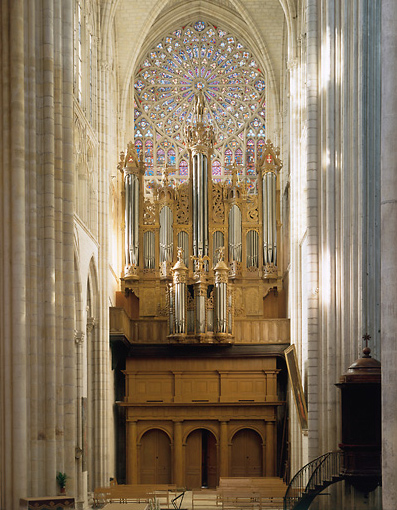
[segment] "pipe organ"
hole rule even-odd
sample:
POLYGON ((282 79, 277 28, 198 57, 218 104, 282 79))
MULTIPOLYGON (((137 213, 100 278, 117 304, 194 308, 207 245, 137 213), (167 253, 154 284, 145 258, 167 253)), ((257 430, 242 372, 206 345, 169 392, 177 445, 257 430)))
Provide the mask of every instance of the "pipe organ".
POLYGON ((252 186, 241 165, 232 164, 228 178, 216 182, 212 180, 211 158, 216 141, 213 127, 203 124, 204 98, 199 93, 195 100, 193 123, 185 127, 184 138, 189 157, 189 180, 177 184, 172 176, 175 169, 165 165, 160 182, 151 182, 150 193, 144 193, 144 164, 132 142, 128 146, 126 154, 122 153, 119 165, 124 181, 124 269, 121 281, 124 292, 134 293, 139 299, 139 316, 167 320, 167 338, 158 338, 157 342, 198 343, 234 343, 234 318, 242 314, 260 317, 262 313, 261 301, 271 289, 280 288, 282 275, 278 263, 279 200, 277 186, 277 175, 282 166, 278 151, 268 139, 257 164, 257 182, 252 186), (245 310, 242 301, 247 303, 245 310))
POLYGON ((256 167, 257 176, 248 175, 242 165, 231 165, 225 179, 212 179, 211 161, 216 138, 213 128, 203 123, 204 99, 200 93, 195 98, 193 123, 185 128, 184 139, 189 158, 189 179, 177 184, 173 176, 175 169, 166 165, 162 170, 161 179, 148 181, 150 188, 144 188, 144 166, 134 145, 129 143, 126 154, 122 153, 119 166, 124 182, 124 254, 121 290, 116 296, 116 306, 110 309, 110 326, 115 364, 121 387, 125 375, 125 396, 118 404, 125 409, 125 432, 120 421, 120 441, 126 444, 126 465, 119 461, 119 478, 128 483, 172 483, 189 488, 218 485, 220 476, 275 476, 282 461, 278 437, 285 415, 283 381, 278 375, 283 366, 282 352, 289 343, 289 322, 286 316, 286 298, 283 289, 283 271, 279 264, 280 240, 278 173, 281 167, 278 151, 268 140, 256 167))

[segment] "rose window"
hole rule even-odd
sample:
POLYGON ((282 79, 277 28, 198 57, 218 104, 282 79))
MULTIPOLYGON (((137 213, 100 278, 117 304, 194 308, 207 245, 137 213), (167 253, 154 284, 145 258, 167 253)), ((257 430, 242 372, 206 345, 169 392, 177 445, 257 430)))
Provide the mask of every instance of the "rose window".
POLYGON ((265 142, 265 79, 256 59, 245 43, 239 40, 232 34, 210 23, 199 20, 191 23, 163 37, 145 56, 136 74, 135 89, 135 141, 138 151, 142 151, 147 170, 147 177, 160 175, 165 164, 176 169, 169 174, 176 179, 187 179, 188 167, 187 151, 183 141, 183 132, 185 124, 193 122, 194 95, 201 89, 205 98, 206 106, 203 119, 204 123, 214 125, 216 143, 212 160, 213 180, 227 179, 234 164, 239 165, 239 174, 245 174, 252 187, 255 179, 255 162, 265 142))

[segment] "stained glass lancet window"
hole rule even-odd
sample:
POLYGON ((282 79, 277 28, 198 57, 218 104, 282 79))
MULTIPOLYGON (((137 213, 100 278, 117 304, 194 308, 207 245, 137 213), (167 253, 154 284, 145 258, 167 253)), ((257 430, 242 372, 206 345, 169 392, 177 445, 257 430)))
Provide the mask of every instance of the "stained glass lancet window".
POLYGON ((186 123, 193 122, 193 95, 202 89, 206 100, 204 122, 214 126, 216 141, 212 163, 213 175, 216 179, 229 178, 227 166, 234 164, 245 166, 244 174, 254 179, 256 154, 262 148, 260 143, 265 137, 265 78, 255 57, 245 43, 228 31, 203 20, 194 21, 166 35, 154 45, 144 57, 136 73, 135 86, 135 140, 144 152, 144 159, 147 166, 147 175, 154 176, 161 174, 161 168, 155 167, 167 163, 175 168, 175 178, 186 178, 188 156, 183 141, 183 129, 186 123))

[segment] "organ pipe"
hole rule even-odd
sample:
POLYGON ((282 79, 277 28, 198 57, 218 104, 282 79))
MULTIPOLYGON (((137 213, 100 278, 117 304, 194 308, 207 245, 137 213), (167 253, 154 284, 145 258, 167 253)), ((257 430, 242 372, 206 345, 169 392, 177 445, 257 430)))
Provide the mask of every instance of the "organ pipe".
POLYGON ((138 274, 137 270, 139 262, 139 229, 140 207, 142 184, 144 169, 142 161, 139 161, 137 151, 134 144, 131 141, 128 145, 126 154, 121 153, 121 159, 118 166, 119 170, 123 173, 124 179, 124 221, 125 225, 124 244, 124 277, 134 279, 138 278, 138 274))
POLYGON ((178 248, 182 248, 183 252, 183 259, 185 266, 189 266, 189 237, 187 233, 187 232, 182 231, 178 233, 177 240, 178 244, 178 248))
POLYGON ((274 147, 271 141, 267 140, 263 148, 262 155, 257 167, 262 183, 261 189, 262 199, 262 214, 263 236, 263 254, 264 278, 277 278, 277 173, 282 169, 282 163, 279 157, 279 149, 274 147))
POLYGON ((131 174, 125 174, 125 193, 126 199, 125 222, 126 227, 125 236, 125 250, 126 264, 138 266, 139 246, 139 181, 138 176, 131 174))
POLYGON ((173 217, 171 209, 167 205, 161 209, 160 214, 160 263, 167 262, 172 262, 173 256, 173 217))
POLYGON ((170 289, 170 296, 171 306, 169 307, 170 313, 169 317, 170 329, 170 334, 177 335, 177 336, 186 335, 187 329, 187 274, 188 270, 183 261, 183 252, 182 248, 178 248, 178 259, 172 270, 173 276, 173 280, 172 289, 170 289))
POLYGON ((193 183, 192 190, 193 220, 193 255, 197 257, 200 253, 203 255, 208 255, 209 238, 208 237, 208 173, 207 156, 201 153, 198 153, 193 156, 193 166, 192 179, 193 183))
POLYGON ((215 231, 213 235, 213 259, 215 262, 216 258, 216 253, 219 248, 224 246, 224 236, 223 232, 219 231, 215 231))
POLYGON ((144 247, 143 245, 144 267, 146 269, 155 269, 155 234, 152 232, 145 232, 143 236, 143 241, 144 247))
POLYGON ((242 224, 241 211, 237 205, 233 205, 230 210, 229 215, 229 261, 242 262, 242 224))
POLYGON ((224 248, 223 246, 218 249, 219 259, 214 269, 215 289, 215 334, 218 336, 226 335, 229 329, 228 326, 228 275, 229 269, 223 260, 224 248))
POLYGON ((247 233, 246 240, 246 244, 247 260, 246 262, 247 268, 252 267, 258 267, 258 232, 252 230, 247 233))
POLYGON ((169 335, 172 335, 174 332, 174 291, 173 284, 169 282, 168 295, 168 303, 169 317, 168 321, 169 331, 169 335))
POLYGON ((276 213, 276 175, 272 172, 265 172, 262 179, 263 209, 263 256, 264 264, 271 264, 277 267, 277 236, 276 213))

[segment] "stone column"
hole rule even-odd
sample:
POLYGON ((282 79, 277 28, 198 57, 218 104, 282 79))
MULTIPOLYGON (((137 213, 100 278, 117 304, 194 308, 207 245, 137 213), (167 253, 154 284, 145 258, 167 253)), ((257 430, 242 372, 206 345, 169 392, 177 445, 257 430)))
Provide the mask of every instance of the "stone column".
POLYGON ((108 40, 104 40, 99 52, 101 61, 99 74, 98 97, 98 129, 99 151, 98 213, 99 221, 98 237, 100 240, 98 285, 101 290, 99 298, 99 323, 97 335, 98 348, 97 352, 98 396, 99 394, 97 411, 99 416, 107 417, 100 421, 100 427, 98 431, 98 445, 97 460, 98 478, 95 482, 99 485, 105 485, 109 478, 109 471, 112 459, 115 453, 111 447, 113 440, 111 431, 112 423, 112 407, 110 387, 109 364, 110 353, 109 349, 108 276, 109 259, 108 252, 109 186, 109 178, 108 169, 114 167, 118 164, 112 160, 108 146, 110 135, 111 119, 115 117, 109 103, 109 96, 111 73, 111 63, 108 59, 107 46, 108 40))
POLYGON ((4 437, 3 442, 0 446, 2 484, 0 488, 0 504, 1 508, 18 509, 19 498, 28 491, 28 458, 27 453, 28 427, 27 404, 27 348, 26 271, 27 267, 26 252, 25 169, 25 155, 24 48, 24 2, 20 0, 13 1, 3 1, 0 9, 2 54, 1 99, 2 118, 3 126, 0 151, 2 155, 0 176, 1 204, 1 224, 0 237, 2 274, 0 280, 4 288, 2 295, 0 308, 2 312, 0 335, 0 375, 2 396, 0 400, 1 432, 4 437))
MULTIPOLYGON (((63 418, 64 436, 63 440, 65 460, 64 467, 66 473, 72 473, 75 464, 76 428, 76 406, 77 392, 75 386, 71 382, 76 378, 76 368, 75 347, 72 341, 74 326, 75 301, 74 274, 74 203, 73 148, 73 16, 74 0, 63 0, 60 14, 62 22, 62 28, 56 36, 61 40, 62 48, 60 56, 61 60, 57 67, 57 72, 62 73, 62 88, 59 99, 61 106, 59 115, 62 119, 62 126, 59 136, 62 159, 62 183, 60 191, 62 198, 58 198, 62 204, 62 235, 58 242, 62 248, 61 256, 63 263, 63 306, 61 312, 61 318, 63 329, 63 392, 63 418)), ((74 480, 69 480, 68 489, 72 494, 74 480)))
MULTIPOLYGON (((307 87, 306 91, 307 111, 307 236, 308 254, 306 278, 308 287, 311 291, 308 298, 307 309, 307 374, 312 387, 309 392, 310 411, 309 422, 309 434, 310 440, 308 450, 308 458, 312 458, 318 455, 318 424, 319 420, 317 384, 318 378, 318 362, 319 356, 318 347, 319 325, 318 295, 319 279, 319 213, 318 190, 319 170, 318 139, 319 133, 318 110, 319 106, 318 93, 319 53, 318 0, 307 0, 307 87)), ((298 457, 299 468, 307 461, 307 457, 298 457)), ((300 432, 297 433, 301 439, 300 432)))
MULTIPOLYGON (((82 440, 83 436, 82 423, 82 412, 81 399, 83 395, 83 356, 85 333, 82 331, 75 331, 76 359, 76 383, 77 405, 77 419, 76 436, 77 438, 75 446, 79 448, 83 448, 82 440)), ((83 486, 81 476, 82 460, 81 458, 76 461, 76 472, 77 476, 75 482, 75 492, 76 502, 84 501, 83 486)), ((84 453, 87 455, 88 451, 84 453)))
POLYGON ((184 486, 183 465, 183 455, 182 432, 182 422, 177 420, 174 424, 174 476, 173 483, 180 487, 184 486))
POLYGON ((229 455, 228 448, 229 450, 228 441, 228 422, 222 421, 220 424, 220 477, 227 477, 229 474, 228 466, 229 462, 229 455))
POLYGON ((382 468, 383 510, 394 510, 397 506, 397 486, 396 482, 397 462, 397 389, 396 385, 397 377, 397 264, 396 250, 397 246, 397 148, 396 140, 397 122, 397 4, 394 0, 382 0, 382 32, 381 36, 382 60, 381 157, 381 336, 382 390, 382 468))

